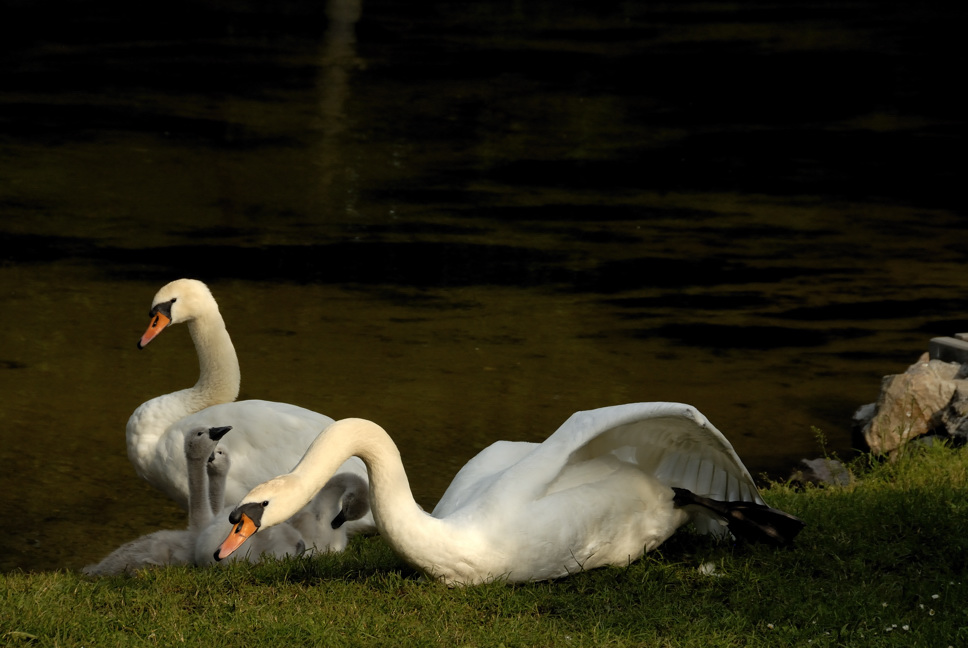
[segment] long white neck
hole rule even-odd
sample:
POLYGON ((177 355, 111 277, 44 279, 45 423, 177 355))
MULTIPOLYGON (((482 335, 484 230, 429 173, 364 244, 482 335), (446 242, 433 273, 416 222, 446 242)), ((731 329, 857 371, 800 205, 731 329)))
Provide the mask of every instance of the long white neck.
POLYGON ((240 368, 236 352, 218 309, 213 300, 211 308, 188 322, 188 328, 195 347, 199 363, 199 377, 194 387, 189 390, 191 400, 189 406, 198 411, 212 405, 234 401, 238 396, 241 380, 240 368))
POLYGON ((399 452, 389 435, 378 425, 362 419, 344 419, 331 425, 318 436, 292 472, 255 488, 244 500, 249 501, 279 498, 281 507, 273 513, 273 523, 283 522, 307 504, 350 456, 359 456, 365 463, 369 477, 370 507, 379 532, 395 551, 410 563, 422 568, 428 565, 427 555, 449 535, 446 522, 430 517, 414 500, 399 452))

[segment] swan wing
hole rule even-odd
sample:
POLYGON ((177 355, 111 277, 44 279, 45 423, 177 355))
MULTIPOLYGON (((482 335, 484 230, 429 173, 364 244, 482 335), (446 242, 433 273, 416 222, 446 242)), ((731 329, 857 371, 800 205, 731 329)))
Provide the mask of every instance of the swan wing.
POLYGON ((646 472, 667 486, 687 489, 698 495, 724 500, 764 503, 750 474, 726 437, 695 407, 682 403, 652 402, 607 407, 573 414, 547 441, 548 453, 564 464, 574 464, 610 453, 646 472))
MULTIPOLYGON (((606 478, 620 466, 632 467, 669 489, 670 499, 673 487, 686 489, 706 497, 722 500, 764 503, 748 471, 727 439, 693 406, 678 403, 651 402, 620 405, 575 413, 543 443, 535 445, 525 454, 523 446, 516 462, 499 470, 492 462, 490 475, 479 479, 473 488, 455 494, 449 502, 475 502, 478 506, 505 501, 537 501, 566 489, 606 478)), ((701 514, 692 517, 699 532, 721 534, 726 531, 717 517, 701 514)))
POLYGON ((465 464, 457 474, 433 510, 432 516, 440 518, 450 515, 467 503, 474 500, 481 494, 510 467, 516 464, 533 451, 540 444, 525 442, 498 441, 489 446, 465 464))
MULTIPOLYGON (((450 516, 470 506, 502 506, 507 502, 534 501, 573 486, 605 478, 621 466, 634 467, 669 488, 684 488, 702 496, 725 500, 763 503, 752 478, 727 439, 693 406, 678 403, 648 402, 607 407, 575 413, 541 444, 503 441, 490 445, 461 469, 433 511, 435 517, 450 516)), ((703 531, 721 531, 721 525, 700 520, 696 525, 703 531)))

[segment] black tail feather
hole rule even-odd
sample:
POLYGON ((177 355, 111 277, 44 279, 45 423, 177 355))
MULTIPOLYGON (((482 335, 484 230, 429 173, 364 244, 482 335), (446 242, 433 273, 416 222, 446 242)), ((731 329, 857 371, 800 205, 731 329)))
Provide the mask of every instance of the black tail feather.
POLYGON ((673 488, 674 494, 673 504, 678 507, 700 506, 716 514, 725 520, 731 533, 736 537, 751 542, 762 542, 780 546, 790 544, 805 525, 803 521, 778 509, 771 508, 765 505, 748 502, 725 502, 699 496, 686 489, 673 488))

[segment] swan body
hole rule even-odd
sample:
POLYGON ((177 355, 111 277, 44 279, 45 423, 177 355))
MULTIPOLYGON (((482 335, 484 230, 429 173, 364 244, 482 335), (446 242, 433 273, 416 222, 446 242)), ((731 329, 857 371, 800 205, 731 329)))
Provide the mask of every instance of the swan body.
POLYGON ((183 455, 188 466, 189 494, 189 528, 182 530, 161 530, 140 537, 121 546, 97 564, 85 567, 82 571, 90 575, 109 575, 132 572, 150 566, 189 564, 193 561, 197 534, 212 521, 214 512, 211 505, 207 486, 206 465, 222 436, 232 428, 228 427, 199 428, 187 431, 183 436, 183 455))
MULTIPOLYGON (((231 425, 235 431, 222 442, 232 456, 233 468, 225 484, 225 499, 239 501, 254 485, 292 468, 321 430, 332 423, 332 419, 322 414, 290 404, 260 400, 235 401, 239 391, 241 378, 237 356, 214 297, 204 283, 190 279, 178 279, 161 288, 153 299, 149 326, 138 345, 141 349, 171 324, 186 323, 198 354, 200 374, 195 386, 148 400, 136 409, 129 419, 126 431, 128 455, 138 475, 165 493, 185 509, 188 501, 187 466, 180 445, 186 431, 197 427, 231 425)), ((368 515, 348 524, 348 533, 372 532, 374 527, 372 516, 368 515)), ((353 457, 340 467, 339 472, 349 472, 366 478, 363 463, 353 457)))
POLYGON ((349 542, 344 523, 360 518, 369 511, 369 503, 367 482, 355 474, 344 473, 333 476, 303 509, 291 518, 289 523, 299 531, 306 542, 308 550, 321 553, 343 551, 349 542), (336 516, 331 515, 334 509, 339 511, 336 516))
POLYGON ((717 499, 732 500, 791 521, 791 536, 803 523, 764 505, 750 475, 725 437, 695 407, 674 403, 636 403, 576 413, 541 444, 497 442, 473 459, 459 472, 431 516, 423 511, 413 498, 399 452, 387 433, 373 422, 351 418, 332 424, 319 436, 292 471, 255 487, 238 505, 229 519, 237 525, 219 549, 219 557, 228 556, 250 536, 284 521, 306 504, 349 455, 362 458, 370 476, 370 507, 380 534, 402 558, 429 576, 455 586, 493 581, 522 582, 550 579, 606 565, 623 566, 658 546, 681 526, 691 521, 702 531, 726 536, 728 519, 692 500, 676 503, 680 491, 717 499))
MULTIPOLYGON (((231 467, 230 453, 219 447, 214 452, 207 465, 210 509, 209 522, 199 531, 189 552, 192 560, 196 566, 207 566, 215 563, 213 552, 221 540, 231 530, 231 524, 226 520, 232 508, 224 508, 224 486, 231 467)), ((230 562, 241 561, 260 562, 266 554, 279 558, 301 554, 306 548, 305 542, 297 529, 289 523, 284 523, 267 530, 267 534, 242 551, 232 555, 230 562)))

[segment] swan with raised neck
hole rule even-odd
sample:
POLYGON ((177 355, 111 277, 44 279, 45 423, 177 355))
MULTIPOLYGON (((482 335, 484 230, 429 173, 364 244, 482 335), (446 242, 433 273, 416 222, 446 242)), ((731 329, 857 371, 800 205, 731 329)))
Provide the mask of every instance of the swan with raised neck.
POLYGON ((241 376, 237 355, 216 302, 207 286, 198 280, 181 279, 169 283, 156 293, 149 313, 150 325, 137 344, 141 350, 171 324, 186 323, 195 347, 199 365, 199 377, 194 386, 150 399, 137 408, 129 419, 126 431, 128 454, 139 475, 153 483, 153 473, 147 464, 161 438, 169 425, 210 406, 234 401, 240 392, 241 376))
MULTIPOLYGON (((126 432, 128 455, 138 475, 164 492, 184 508, 188 507, 187 468, 180 444, 186 429, 208 425, 231 425, 235 430, 222 444, 232 454, 233 468, 227 479, 225 495, 226 501, 237 502, 255 485, 292 468, 322 429, 334 420, 317 412, 286 403, 257 400, 235 401, 240 389, 240 369, 237 355, 214 297, 206 284, 194 279, 178 279, 162 287, 152 299, 149 326, 137 345, 142 349, 172 324, 187 324, 198 356, 199 376, 194 386, 150 399, 137 408, 128 420, 126 432)), ((374 528, 372 516, 368 514, 346 525, 348 533, 371 532, 374 528)), ((366 477, 366 470, 358 459, 350 459, 339 470, 366 477)))

